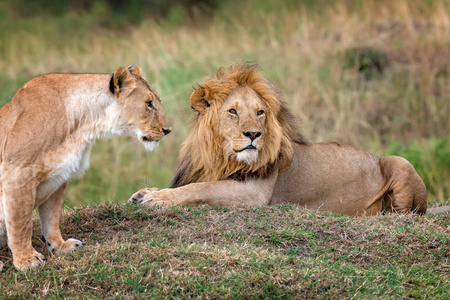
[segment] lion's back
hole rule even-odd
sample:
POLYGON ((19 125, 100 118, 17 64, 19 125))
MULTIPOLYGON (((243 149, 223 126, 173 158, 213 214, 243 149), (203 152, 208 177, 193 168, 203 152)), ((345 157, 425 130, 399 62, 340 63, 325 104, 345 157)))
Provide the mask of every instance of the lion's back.
POLYGON ((294 158, 288 169, 280 174, 274 191, 273 202, 287 202, 318 209, 354 215, 362 213, 365 206, 365 202, 378 192, 383 182, 383 178, 379 166, 379 158, 364 150, 333 142, 325 143, 311 143, 307 145, 296 145, 294 158))

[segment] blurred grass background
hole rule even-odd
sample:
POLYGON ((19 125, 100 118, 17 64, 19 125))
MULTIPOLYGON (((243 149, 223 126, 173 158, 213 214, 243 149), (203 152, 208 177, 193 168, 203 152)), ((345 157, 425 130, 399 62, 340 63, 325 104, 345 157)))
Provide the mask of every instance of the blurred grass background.
POLYGON ((149 153, 135 140, 121 137, 108 141, 98 141, 92 151, 90 168, 83 177, 71 181, 66 198, 67 206, 107 202, 123 203, 135 191, 145 186, 168 187, 173 175, 180 146, 190 128, 191 112, 189 98, 193 85, 214 74, 218 68, 242 60, 257 62, 265 73, 283 92, 305 135, 312 141, 335 140, 365 149, 377 155, 400 155, 411 161, 426 183, 432 203, 450 203, 450 3, 442 0, 364 0, 331 1, 319 0, 251 0, 247 1, 191 0, 176 1, 114 0, 95 1, 81 0, 2 0, 0 6, 0 106, 9 101, 20 86, 34 77, 47 72, 88 72, 111 73, 119 66, 137 65, 141 67, 149 83, 160 95, 174 130, 162 142, 156 151, 149 153))

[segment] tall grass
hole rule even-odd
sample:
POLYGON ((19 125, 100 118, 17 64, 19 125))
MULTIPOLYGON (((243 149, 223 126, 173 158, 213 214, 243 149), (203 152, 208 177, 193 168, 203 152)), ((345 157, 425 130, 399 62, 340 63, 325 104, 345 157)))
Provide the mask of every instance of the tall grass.
POLYGON ((448 84, 450 77, 448 62, 450 58, 450 8, 447 2, 438 0, 432 1, 283 1, 268 0, 240 2, 226 1, 212 14, 199 12, 190 20, 182 21, 146 20, 137 26, 124 26, 110 30, 96 24, 94 14, 68 14, 58 17, 38 17, 17 21, 5 14, 5 21, 0 21, 0 104, 6 103, 23 83, 35 76, 49 72, 112 72, 119 66, 135 64, 142 68, 150 84, 161 96, 174 130, 161 144, 160 148, 152 153, 145 152, 137 141, 121 138, 98 142, 93 149, 90 168, 83 178, 72 180, 67 195, 68 206, 96 202, 123 202, 134 191, 147 185, 164 187, 169 185, 176 163, 178 150, 188 131, 192 115, 188 98, 194 84, 215 73, 218 68, 240 60, 256 61, 283 92, 286 100, 301 124, 303 132, 311 141, 336 140, 366 149, 378 155, 389 154, 404 154, 414 148, 425 158, 413 162, 429 187, 429 199, 439 202, 446 202, 450 194, 448 150, 448 137, 450 130, 450 89, 448 84), (384 54, 389 62, 381 72, 367 78, 356 65, 346 64, 347 54, 355 48, 371 48, 384 54))

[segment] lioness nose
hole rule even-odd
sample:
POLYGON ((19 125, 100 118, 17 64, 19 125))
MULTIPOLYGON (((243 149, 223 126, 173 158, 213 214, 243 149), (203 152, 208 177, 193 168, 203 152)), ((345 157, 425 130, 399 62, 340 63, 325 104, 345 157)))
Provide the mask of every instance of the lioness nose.
POLYGON ((260 132, 246 131, 248 132, 243 132, 244 136, 245 136, 251 139, 252 141, 260 136, 261 136, 261 132, 260 132))
POLYGON ((172 128, 171 127, 169 128, 165 129, 167 128, 162 128, 162 130, 164 134, 165 135, 169 134, 171 132, 172 128))

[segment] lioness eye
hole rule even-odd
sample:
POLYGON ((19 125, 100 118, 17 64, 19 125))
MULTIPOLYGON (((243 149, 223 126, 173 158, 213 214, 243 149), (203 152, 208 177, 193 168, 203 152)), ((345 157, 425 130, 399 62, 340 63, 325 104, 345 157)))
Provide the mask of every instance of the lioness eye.
POLYGON ((147 101, 146 104, 148 107, 153 109, 154 107, 152 101, 147 101))
POLYGON ((258 116, 260 116, 265 113, 264 112, 263 110, 259 110, 257 113, 258 116))
POLYGON ((235 109, 230 109, 228 112, 231 114, 236 115, 234 114, 238 114, 237 113, 235 109))

